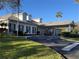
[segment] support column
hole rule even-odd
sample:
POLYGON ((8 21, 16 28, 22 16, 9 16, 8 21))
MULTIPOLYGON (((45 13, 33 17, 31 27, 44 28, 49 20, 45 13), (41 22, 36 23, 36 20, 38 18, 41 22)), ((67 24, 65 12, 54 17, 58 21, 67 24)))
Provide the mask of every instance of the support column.
POLYGON ((54 36, 56 35, 56 31, 55 33, 56 29, 54 29, 54 36))
POLYGON ((23 31, 25 34, 26 30, 26 25, 24 25, 24 31, 23 31))
POLYGON ((7 25, 7 32, 9 35, 9 22, 7 25))
POLYGON ((30 33, 33 34, 32 31, 32 26, 30 26, 31 28, 30 33))
POLYGON ((71 25, 69 25, 68 30, 70 33, 71 31, 71 25))
POLYGON ((9 34, 10 33, 9 28, 10 28, 9 25, 10 23, 8 19, 7 24, 7 33, 9 34))
POLYGON ((35 34, 37 34, 37 26, 36 29, 35 34))

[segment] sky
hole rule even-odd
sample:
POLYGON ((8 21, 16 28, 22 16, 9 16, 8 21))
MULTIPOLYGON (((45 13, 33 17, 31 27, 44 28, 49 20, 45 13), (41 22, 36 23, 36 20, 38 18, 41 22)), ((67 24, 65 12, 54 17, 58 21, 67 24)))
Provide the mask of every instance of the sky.
MULTIPOLYGON (((42 18, 43 20, 43 22, 49 22, 58 21, 58 19, 56 17, 56 12, 61 11, 62 13, 62 18, 60 18, 60 21, 70 21, 74 20, 75 21, 79 21, 79 4, 77 3, 73 0, 22 0, 21 4, 22 3, 21 9, 22 11, 32 15, 32 18, 42 18)), ((13 10, 9 11, 11 10, 8 8, 5 9, 7 10, 2 10, 0 11, 0 15, 4 15, 8 13, 12 11, 13 10)))

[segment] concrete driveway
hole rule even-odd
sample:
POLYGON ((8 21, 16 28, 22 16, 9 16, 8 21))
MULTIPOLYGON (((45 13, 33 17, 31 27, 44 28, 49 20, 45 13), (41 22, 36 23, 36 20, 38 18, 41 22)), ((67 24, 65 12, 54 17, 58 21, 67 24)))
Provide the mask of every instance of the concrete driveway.
MULTIPOLYGON (((43 40, 41 36, 41 38, 33 38, 33 40, 41 43, 44 45, 54 49, 58 52, 62 54, 66 57, 68 58, 66 59, 79 59, 79 46, 76 47, 72 50, 67 52, 63 51, 62 52, 62 48, 63 48, 68 45, 74 43, 70 41, 68 42, 69 41, 66 42, 61 40, 63 39, 55 38, 56 39, 52 38, 51 40, 47 40, 50 38, 48 37, 43 37, 43 40)), ((32 39, 32 38, 31 37, 31 39, 32 39)))

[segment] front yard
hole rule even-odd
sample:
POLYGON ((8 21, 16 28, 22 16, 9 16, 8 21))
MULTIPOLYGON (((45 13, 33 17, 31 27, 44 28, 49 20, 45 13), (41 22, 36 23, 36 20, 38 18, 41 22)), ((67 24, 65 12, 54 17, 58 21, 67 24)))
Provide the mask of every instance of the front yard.
POLYGON ((59 54, 55 51, 54 50, 42 45, 42 44, 35 42, 32 41, 27 39, 17 38, 0 38, 0 59, 62 59, 61 55, 59 54))

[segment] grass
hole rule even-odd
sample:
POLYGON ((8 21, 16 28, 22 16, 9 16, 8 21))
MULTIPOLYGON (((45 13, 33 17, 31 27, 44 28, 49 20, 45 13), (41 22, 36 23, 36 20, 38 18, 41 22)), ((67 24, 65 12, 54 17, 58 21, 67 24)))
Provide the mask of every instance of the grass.
POLYGON ((0 38, 0 59, 62 59, 60 54, 59 54, 55 51, 54 50, 42 45, 42 44, 35 42, 34 42, 30 40, 19 38, 19 39, 15 37, 11 38, 5 38, 7 37, 4 38, 0 38))
POLYGON ((79 42, 79 37, 73 37, 75 38, 69 37, 64 37, 64 39, 62 40, 67 41, 74 41, 79 42))
POLYGON ((79 38, 67 38, 67 40, 75 41, 79 41, 79 38))

